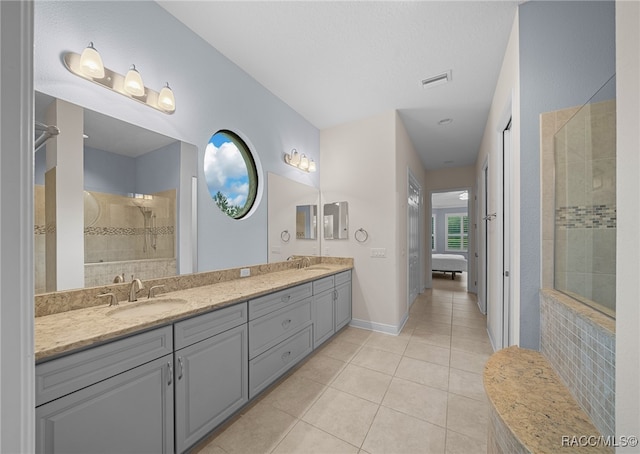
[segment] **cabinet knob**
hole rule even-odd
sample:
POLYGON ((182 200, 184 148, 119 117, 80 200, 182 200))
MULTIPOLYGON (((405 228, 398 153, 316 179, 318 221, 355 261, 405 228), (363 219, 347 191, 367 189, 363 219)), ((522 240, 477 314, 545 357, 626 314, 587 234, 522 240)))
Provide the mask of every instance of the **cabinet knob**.
POLYGON ((285 303, 289 301, 291 297, 291 295, 285 295, 281 297, 282 302, 286 302, 285 303))
POLYGON ((283 321, 282 322, 282 327, 285 329, 287 329, 289 326, 291 322, 291 319, 287 319, 283 321))
POLYGON ((289 358, 291 354, 291 351, 286 351, 288 352, 283 353, 281 357, 283 361, 285 361, 286 362, 289 358))

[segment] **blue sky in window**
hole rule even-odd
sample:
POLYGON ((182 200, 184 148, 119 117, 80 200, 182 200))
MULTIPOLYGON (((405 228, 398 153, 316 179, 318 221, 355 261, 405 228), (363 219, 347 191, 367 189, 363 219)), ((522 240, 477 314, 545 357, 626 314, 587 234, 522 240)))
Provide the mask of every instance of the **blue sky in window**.
POLYGON ((249 190, 249 180, 247 168, 241 153, 235 144, 223 133, 219 132, 213 135, 206 147, 204 157, 204 174, 210 194, 212 197, 219 191, 226 196, 231 204, 243 207, 246 202, 249 190))

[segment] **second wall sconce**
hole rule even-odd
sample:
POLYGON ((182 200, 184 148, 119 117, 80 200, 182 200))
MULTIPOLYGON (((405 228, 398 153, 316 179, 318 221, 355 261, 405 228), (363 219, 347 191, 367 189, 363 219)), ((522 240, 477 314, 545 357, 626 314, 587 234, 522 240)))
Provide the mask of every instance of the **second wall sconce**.
POLYGON ((63 58, 65 65, 69 71, 78 76, 134 100, 167 114, 173 114, 175 110, 175 97, 168 83, 158 92, 144 86, 141 75, 133 64, 125 76, 104 67, 101 57, 97 50, 93 47, 93 42, 84 50, 81 55, 71 52, 64 54, 63 58))
POLYGON ((307 158, 305 154, 299 154, 296 149, 292 149, 291 153, 285 153, 284 158, 285 163, 297 168, 306 172, 314 172, 317 170, 315 160, 307 158))

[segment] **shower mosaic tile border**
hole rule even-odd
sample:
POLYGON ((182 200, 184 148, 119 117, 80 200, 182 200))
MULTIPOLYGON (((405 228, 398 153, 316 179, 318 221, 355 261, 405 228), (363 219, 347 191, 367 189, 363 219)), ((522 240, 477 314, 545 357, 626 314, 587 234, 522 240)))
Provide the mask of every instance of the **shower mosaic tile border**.
POLYGON ((561 207, 556 209, 556 226, 563 229, 581 228, 594 229, 611 228, 615 229, 617 222, 617 207, 605 205, 594 205, 592 206, 575 206, 561 207))

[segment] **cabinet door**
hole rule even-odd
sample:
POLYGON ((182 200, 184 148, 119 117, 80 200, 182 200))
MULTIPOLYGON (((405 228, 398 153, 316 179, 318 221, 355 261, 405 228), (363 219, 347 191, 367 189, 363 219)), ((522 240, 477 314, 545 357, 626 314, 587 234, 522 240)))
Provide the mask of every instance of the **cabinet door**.
POLYGON ((176 438, 176 451, 181 453, 205 436, 213 429, 248 401, 248 355, 247 328, 245 324, 182 349, 175 352, 176 438))
POLYGON ((173 427, 173 376, 171 355, 167 355, 36 408, 36 453, 48 453, 172 453, 174 448, 173 427))
POLYGON ((352 304, 351 283, 350 281, 336 287, 335 314, 335 330, 337 331, 350 322, 352 315, 352 304))
POLYGON ((316 348, 334 334, 334 293, 333 289, 314 296, 313 301, 314 342, 314 349, 316 348))

